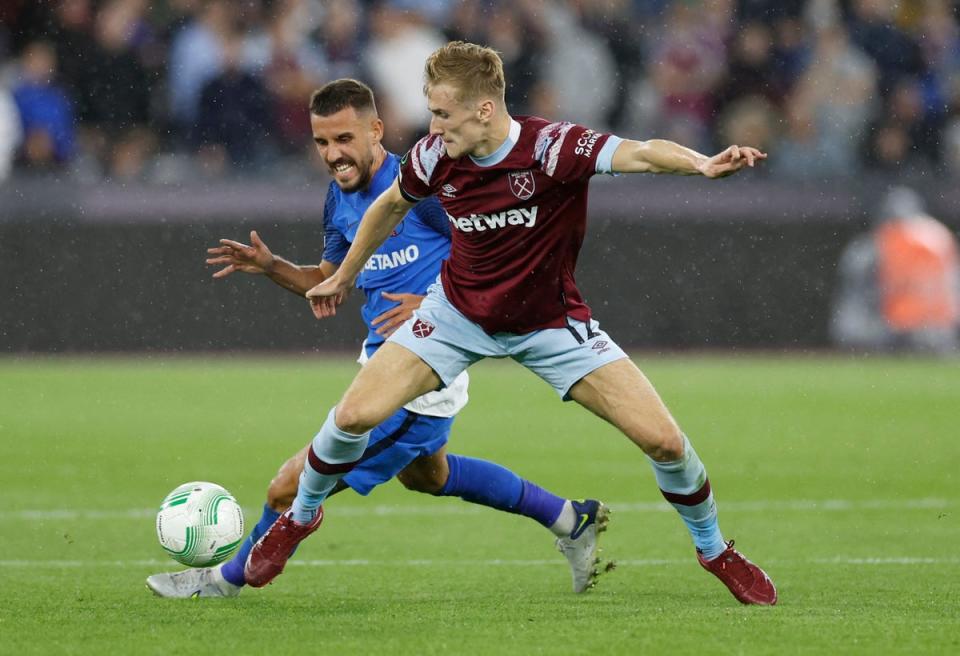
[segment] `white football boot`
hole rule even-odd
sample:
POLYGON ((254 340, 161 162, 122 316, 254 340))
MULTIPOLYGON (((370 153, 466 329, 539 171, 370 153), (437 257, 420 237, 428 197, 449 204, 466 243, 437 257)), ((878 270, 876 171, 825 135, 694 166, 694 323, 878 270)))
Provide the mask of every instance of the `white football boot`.
POLYGON ((612 561, 602 566, 599 558, 598 537, 600 533, 606 530, 609 522, 610 511, 602 502, 595 500, 571 501, 576 517, 576 526, 568 537, 557 538, 556 547, 567 559, 572 572, 573 592, 581 593, 595 586, 597 579, 601 574, 612 570, 615 566, 612 561))
POLYGON ((166 598, 228 597, 238 596, 242 588, 225 580, 220 571, 220 566, 203 568, 193 568, 177 572, 161 573, 149 576, 146 580, 147 587, 157 595, 166 598))

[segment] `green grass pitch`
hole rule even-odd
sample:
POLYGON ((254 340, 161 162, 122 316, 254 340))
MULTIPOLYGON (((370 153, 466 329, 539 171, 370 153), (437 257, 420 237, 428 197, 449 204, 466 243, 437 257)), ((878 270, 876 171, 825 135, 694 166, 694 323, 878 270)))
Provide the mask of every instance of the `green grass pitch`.
POLYGON ((146 575, 176 567, 157 545, 152 516, 167 491, 187 480, 212 480, 231 490, 255 522, 267 484, 281 462, 309 440, 355 371, 351 361, 327 357, 252 359, 226 355, 201 358, 0 359, 0 653, 421 654, 960 654, 960 364, 920 360, 810 357, 637 357, 703 457, 716 492, 724 534, 766 568, 780 589, 780 604, 773 608, 744 608, 697 565, 684 525, 662 502, 642 454, 615 431, 573 404, 561 404, 548 387, 513 363, 487 362, 472 369, 471 403, 456 422, 450 450, 495 460, 564 496, 604 498, 615 511, 602 553, 620 564, 588 595, 573 596, 566 565, 546 530, 526 519, 463 503, 411 493, 392 481, 365 499, 348 492, 328 501, 325 525, 300 550, 284 575, 265 590, 246 590, 238 599, 178 601, 154 598, 143 585, 146 575))

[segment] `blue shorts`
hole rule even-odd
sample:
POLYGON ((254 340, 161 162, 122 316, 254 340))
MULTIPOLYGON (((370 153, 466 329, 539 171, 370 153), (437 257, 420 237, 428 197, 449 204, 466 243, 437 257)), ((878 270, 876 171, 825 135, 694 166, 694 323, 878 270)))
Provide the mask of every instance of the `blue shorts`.
POLYGON ((375 428, 372 432, 366 449, 360 461, 342 480, 360 495, 367 495, 375 487, 391 479, 417 457, 434 454, 446 444, 453 422, 453 417, 436 417, 417 414, 402 408, 375 428))
POLYGON ((403 324, 388 340, 411 351, 432 368, 447 386, 472 363, 488 357, 499 358, 510 357, 532 371, 553 387, 564 400, 569 400, 568 394, 571 387, 588 374, 607 364, 628 357, 592 319, 587 323, 567 318, 567 327, 543 329, 524 334, 500 333, 490 335, 456 309, 445 296, 441 285, 437 283, 430 287, 427 295, 413 317, 403 324))

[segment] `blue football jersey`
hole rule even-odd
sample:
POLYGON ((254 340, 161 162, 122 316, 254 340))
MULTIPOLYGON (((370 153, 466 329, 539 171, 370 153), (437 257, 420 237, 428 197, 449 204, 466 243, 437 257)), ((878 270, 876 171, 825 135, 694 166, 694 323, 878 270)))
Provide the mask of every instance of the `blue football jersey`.
MULTIPOLYGON (((375 318, 398 304, 383 298, 382 292, 424 294, 437 277, 442 263, 450 254, 450 231, 447 217, 436 198, 430 197, 412 208, 366 264, 355 285, 367 295, 361 313, 369 331, 366 340, 368 356, 385 341, 370 323, 375 318)), ((350 193, 343 192, 333 181, 330 185, 325 205, 324 218, 325 241, 323 259, 336 264, 341 264, 355 237, 364 213, 377 197, 392 184, 398 173, 399 161, 396 155, 389 153, 375 175, 367 189, 350 193)))

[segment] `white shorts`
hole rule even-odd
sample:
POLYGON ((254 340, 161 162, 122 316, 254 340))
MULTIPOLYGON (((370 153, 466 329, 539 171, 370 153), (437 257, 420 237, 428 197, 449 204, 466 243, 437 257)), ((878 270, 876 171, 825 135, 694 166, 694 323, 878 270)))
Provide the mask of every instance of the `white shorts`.
POLYGON ((509 357, 531 370, 554 388, 563 399, 567 401, 570 388, 585 376, 603 365, 628 357, 592 319, 588 324, 569 318, 567 327, 544 329, 525 334, 499 333, 489 335, 455 308, 446 298, 441 285, 437 283, 431 286, 419 309, 388 340, 410 350, 430 366, 447 386, 451 385, 460 373, 476 362, 487 357, 498 358, 509 357))

